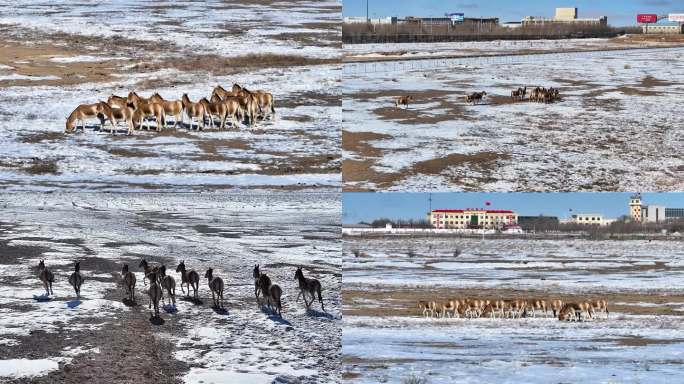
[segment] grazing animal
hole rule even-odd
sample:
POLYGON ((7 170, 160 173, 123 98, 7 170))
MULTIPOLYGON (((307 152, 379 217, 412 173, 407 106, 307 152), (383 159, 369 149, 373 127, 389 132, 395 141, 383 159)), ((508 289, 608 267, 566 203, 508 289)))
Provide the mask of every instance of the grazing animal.
POLYGON ((191 102, 187 94, 183 94, 181 101, 183 105, 183 109, 185 110, 186 114, 190 120, 190 128, 192 128, 193 119, 198 119, 198 129, 201 130, 205 129, 204 120, 207 112, 202 104, 198 102, 198 103, 191 102))
MULTIPOLYGON (((139 97, 132 91, 129 95, 129 101, 128 106, 132 106, 135 110, 135 120, 139 120, 139 125, 141 129, 147 117, 154 117, 156 121, 156 131, 159 133, 166 124, 165 110, 163 105, 160 103, 150 101, 139 97)), ((147 126, 147 130, 151 129, 148 122, 147 126)))
POLYGON ((466 103, 468 103, 477 104, 483 100, 484 96, 488 94, 484 91, 480 92, 474 92, 469 95, 465 96, 466 103))
POLYGON ((182 281, 180 285, 183 293, 185 294, 185 290, 183 288, 184 283, 187 286, 188 290, 187 296, 189 296, 191 286, 194 292, 193 298, 198 299, 199 278, 199 274, 193 270, 187 271, 185 266, 184 261, 181 261, 176 268, 176 272, 180 272, 182 281))
POLYGON ((426 318, 430 317, 434 317, 436 303, 433 301, 419 301, 418 306, 421 311, 422 315, 426 318))
POLYGON ((221 85, 218 85, 213 89, 212 94, 212 99, 215 97, 221 100, 223 100, 228 97, 236 96, 237 94, 234 92, 230 92, 224 89, 221 85))
POLYGON ((76 124, 79 120, 81 123, 81 129, 85 131, 85 120, 89 118, 97 118, 100 122, 100 129, 102 129, 104 125, 104 117, 101 115, 102 111, 101 107, 99 103, 93 104, 82 104, 77 106, 66 119, 65 133, 70 133, 76 131, 76 124))
POLYGON ((558 315, 560 311, 564 305, 564 303, 562 300, 558 299, 555 299, 551 301, 551 308, 553 313, 553 317, 559 316, 558 315))
POLYGON ((136 278, 134 274, 130 272, 127 264, 124 264, 121 273, 124 284, 128 298, 131 302, 134 301, 134 291, 136 282, 136 278))
POLYGON ((527 87, 526 86, 524 87, 520 87, 516 90, 513 90, 511 93, 511 98, 514 100, 524 100, 527 91, 527 87))
POLYGON ((123 121, 127 124, 128 128, 127 135, 132 135, 134 128, 133 122, 134 110, 126 105, 121 108, 113 108, 110 104, 100 101, 101 113, 103 117, 110 121, 111 125, 110 133, 115 134, 116 130, 116 126, 119 121, 123 121))
POLYGON ((396 97, 395 100, 395 106, 397 109, 400 105, 404 105, 407 110, 409 106, 409 103, 413 101, 414 100, 412 96, 411 95, 407 95, 407 96, 396 97))
POLYGON ((273 120, 275 119, 274 99, 272 94, 261 90, 251 91, 247 89, 236 84, 234 84, 234 90, 236 85, 240 89, 236 92, 234 91, 237 96, 249 95, 256 104, 256 108, 261 115, 264 120, 268 112, 269 117, 273 120))
POLYGON ((546 300, 542 299, 533 299, 528 303, 533 317, 536 317, 536 313, 537 311, 541 311, 543 313, 544 317, 548 316, 546 300))
POLYGON ((558 318, 560 321, 567 320, 577 321, 581 320, 581 312, 582 310, 579 304, 572 302, 570 303, 565 303, 558 313, 558 318))
POLYGON ((162 289, 157 282, 156 272, 151 272, 149 276, 150 282, 150 286, 148 292, 149 300, 148 309, 150 309, 154 306, 155 317, 159 317, 159 302, 163 295, 162 289))
POLYGON ((40 260, 38 267, 39 272, 38 275, 39 278, 42 282, 46 291, 47 296, 54 294, 52 289, 52 285, 54 281, 54 275, 45 265, 44 260, 40 260))
POLYGON ((609 315, 609 312, 606 300, 604 299, 596 299, 598 300, 593 300, 590 302, 592 307, 592 312, 597 315, 599 314, 597 313, 604 313, 605 315, 605 319, 608 319, 609 315))
POLYGON ((206 271, 205 276, 208 280, 208 284, 210 289, 212 293, 212 301, 215 308, 223 308, 223 297, 224 285, 223 280, 219 277, 213 276, 213 269, 210 268, 206 271))
POLYGON ((80 294, 81 286, 83 282, 83 278, 80 273, 80 262, 76 262, 74 269, 74 271, 70 276, 68 280, 70 285, 73 287, 77 295, 77 298, 80 298, 80 294))
POLYGON ((118 108, 126 108, 128 104, 128 102, 127 98, 115 95, 110 95, 107 100, 107 104, 113 107, 118 108))
POLYGON ((303 296, 307 310, 315 299, 315 293, 317 293, 318 299, 320 304, 323 311, 325 311, 324 306, 322 299, 321 291, 322 287, 320 282, 316 279, 305 278, 301 266, 297 268, 295 274, 295 278, 298 282, 300 291, 297 297, 297 301, 301 295, 303 296), (311 302, 307 301, 306 294, 308 293, 311 298, 311 302))
MULTIPOLYGON (((166 274, 166 268, 163 264, 159 269, 159 277, 160 275, 159 283, 162 287, 162 291, 166 290, 170 298, 173 305, 175 305, 175 279, 171 276, 166 274)), ((165 304, 163 293, 162 296, 162 304, 165 304)))
MULTIPOLYGON (((170 115, 174 117, 174 124, 173 128, 176 129, 179 122, 182 124, 183 122, 182 118, 183 106, 182 102, 179 100, 167 100, 163 99, 159 93, 154 93, 149 99, 151 103, 156 103, 161 104, 164 110, 165 115, 170 115)), ((167 128, 168 127, 168 123, 164 119, 164 127, 167 128)))

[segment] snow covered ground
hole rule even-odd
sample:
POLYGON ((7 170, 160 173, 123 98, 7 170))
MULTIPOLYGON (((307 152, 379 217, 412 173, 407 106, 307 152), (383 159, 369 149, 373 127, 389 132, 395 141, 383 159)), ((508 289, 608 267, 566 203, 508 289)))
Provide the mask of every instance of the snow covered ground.
POLYGON ((481 239, 362 237, 344 237, 343 264, 344 285, 343 378, 349 382, 372 383, 378 382, 401 383, 408 377, 426 378, 432 384, 459 382, 514 382, 537 383, 561 382, 636 383, 647 382, 664 383, 676 380, 684 355, 684 295, 681 278, 684 267, 684 244, 680 241, 632 241, 481 239), (502 298, 537 297, 570 301, 602 297, 608 300, 610 318, 582 322, 561 322, 554 318, 492 319, 425 319, 420 316, 416 301, 451 297, 502 298))
POLYGON ((189 383, 225 382, 228 377, 240 382, 269 383, 278 378, 282 383, 339 383, 341 316, 339 195, 334 193, 242 193, 164 194, 0 194, 3 216, 0 229, 0 370, 0 381, 29 377, 36 382, 56 382, 65 374, 72 380, 97 368, 101 378, 116 381, 131 377, 146 383, 180 379, 189 383), (177 285, 177 313, 161 312, 162 323, 150 317, 142 272, 138 265, 142 256, 154 263, 165 263, 179 286, 181 276, 174 271, 179 260, 184 260, 187 266, 200 272, 200 304, 185 300, 177 285), (253 288, 252 267, 257 264, 284 290, 282 320, 256 304, 253 288), (300 264, 308 276, 318 278, 323 285, 324 313, 316 303, 309 312, 301 301, 295 301, 298 292, 294 272, 300 264), (204 271, 210 267, 225 281, 226 312, 213 311, 204 271), (35 267, 42 258, 55 274, 54 298, 47 302, 35 302, 32 296, 43 292, 35 267), (137 276, 136 305, 123 304, 119 273, 123 263, 128 263, 137 276), (76 260, 80 260, 84 281, 81 300, 77 300, 67 280, 76 260), (151 364, 160 368, 150 378, 132 364, 151 364), (165 371, 166 377, 154 377, 165 371))
POLYGON ((679 42, 665 41, 644 41, 634 40, 628 37, 622 37, 613 39, 600 38, 582 39, 548 40, 506 40, 471 42, 415 43, 371 44, 346 44, 342 47, 346 60, 358 60, 404 58, 454 57, 478 55, 504 55, 508 54, 552 52, 559 51, 574 51, 597 50, 665 46, 677 46, 683 44, 679 42))
POLYGON ((104 38, 131 38, 153 42, 170 43, 187 50, 200 51, 208 50, 219 55, 237 55, 251 52, 296 54, 314 57, 334 57, 338 55, 341 29, 340 17, 341 5, 340 1, 325 1, 295 0, 264 2, 242 1, 210 1, 206 2, 182 1, 161 1, 139 2, 130 0, 100 3, 63 1, 19 1, 3 2, 0 23, 28 27, 52 33, 63 33, 104 38))
POLYGON ((683 147, 677 100, 684 94, 684 48, 671 48, 654 51, 640 50, 619 53, 532 55, 521 57, 474 58, 442 68, 439 61, 411 64, 406 71, 395 71, 392 63, 364 64, 368 72, 357 70, 344 75, 343 125, 343 177, 345 190, 443 191, 448 190, 504 191, 631 190, 679 190, 683 187, 680 153, 683 147), (551 104, 510 101, 511 90, 523 86, 560 88, 561 100, 551 104), (477 106, 466 105, 462 95, 475 91, 487 91, 485 102, 477 106), (394 96, 411 95, 416 99, 407 110, 394 108, 394 96))
POLYGON ((138 191, 164 191, 177 192, 239 188, 328 190, 340 188, 340 132, 339 67, 341 3, 334 1, 293 1, 261 2, 114 2, 99 4, 76 2, 15 2, 4 4, 0 22, 0 167, 0 188, 5 190, 138 191), (66 118, 76 106, 104 100, 112 94, 124 96, 133 89, 146 98, 156 91, 167 99, 180 99, 185 92, 193 102, 210 95, 217 83, 229 88, 235 83, 273 93, 277 119, 263 121, 254 130, 241 123, 237 128, 199 132, 186 127, 159 133, 136 130, 134 138, 100 132, 98 120, 89 121, 86 131, 63 136, 66 118))

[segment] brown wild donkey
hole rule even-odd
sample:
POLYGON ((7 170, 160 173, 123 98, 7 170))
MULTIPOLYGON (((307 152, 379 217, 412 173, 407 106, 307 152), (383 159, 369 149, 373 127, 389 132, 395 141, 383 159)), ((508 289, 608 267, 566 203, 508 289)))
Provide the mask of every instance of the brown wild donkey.
POLYGON ((223 298, 224 284, 223 280, 219 277, 213 275, 213 270, 214 269, 210 268, 206 271, 205 276, 208 280, 208 284, 210 289, 212 293, 212 300, 214 308, 224 308, 223 303, 223 298))
POLYGON ((80 273, 80 262, 76 262, 75 264, 74 271, 70 276, 68 280, 70 285, 73 287, 77 295, 77 298, 80 298, 80 294, 81 286, 83 282, 83 278, 80 273))
POLYGON ((198 129, 201 130, 205 129, 204 120, 205 116, 207 112, 204 107, 201 103, 197 103, 191 102, 187 94, 183 94, 181 101, 186 114, 190 120, 190 129, 192 129, 193 119, 198 119, 198 129))
POLYGON ((115 135, 116 131, 116 126, 119 121, 123 121, 127 124, 128 128, 127 135, 131 135, 134 130, 133 120, 134 114, 134 110, 126 105, 122 108, 112 108, 110 104, 100 101, 100 106, 102 111, 102 115, 108 120, 110 121, 111 125, 110 133, 115 135))
POLYGON ((66 119, 65 133, 70 133, 76 131, 76 124, 79 120, 81 123, 81 129, 85 131, 85 120, 88 119, 97 118, 100 122, 100 129, 103 129, 104 123, 104 119, 102 115, 102 111, 101 107, 99 103, 93 104, 82 104, 77 106, 66 119))
POLYGON ((183 284, 187 285, 188 291, 187 296, 191 295, 190 294, 190 289, 192 286, 194 293, 193 297, 197 300, 198 298, 199 278, 199 274, 193 270, 187 271, 183 260, 177 265, 176 272, 181 272, 181 281, 182 281, 180 285, 183 293, 186 294, 183 288, 183 284))
POLYGON ((315 295, 317 292, 318 299, 320 304, 323 311, 325 311, 324 306, 322 299, 321 291, 322 287, 320 282, 316 279, 305 278, 301 266, 297 268, 295 274, 295 278, 298 282, 300 291, 297 297, 297 302, 301 294, 303 296, 307 310, 315 299, 315 295), (306 294, 308 293, 311 298, 311 302, 307 301, 306 294))
POLYGON ((414 100, 412 96, 410 95, 405 95, 407 96, 396 97, 395 100, 395 108, 399 108, 400 105, 404 105, 407 110, 409 106, 409 103, 413 101, 414 100))
POLYGON ((38 276, 43 284, 46 291, 46 295, 54 294, 52 290, 52 285, 54 281, 54 275, 45 265, 44 260, 41 259, 38 266, 39 271, 38 276))
MULTIPOLYGON (((142 129, 147 117, 154 117, 156 121, 156 131, 159 133, 166 124, 166 120, 164 107, 161 103, 157 103, 141 98, 132 91, 129 95, 129 101, 128 105, 133 107, 135 110, 135 116, 139 122, 140 129, 142 129)), ((150 129, 149 123, 147 123, 147 130, 150 129)))
MULTIPOLYGON (((183 123, 182 119, 183 105, 180 100, 167 100, 163 99, 159 93, 154 93, 149 99, 151 103, 156 103, 161 104, 164 110, 165 115, 170 115, 174 117, 174 124, 173 128, 177 129, 178 122, 183 123)), ((164 127, 168 127, 166 120, 164 120, 164 127)))
POLYGON ((130 271, 128 265, 124 263, 121 273, 124 285, 129 301, 134 302, 134 291, 136 282, 136 278, 134 274, 130 271))

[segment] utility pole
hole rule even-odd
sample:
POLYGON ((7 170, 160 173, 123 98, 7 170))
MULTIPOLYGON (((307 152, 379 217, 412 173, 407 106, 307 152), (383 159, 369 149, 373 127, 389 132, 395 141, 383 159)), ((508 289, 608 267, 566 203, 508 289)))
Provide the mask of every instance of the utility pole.
POLYGON ((366 0, 366 9, 367 23, 370 23, 369 14, 369 0, 366 0))

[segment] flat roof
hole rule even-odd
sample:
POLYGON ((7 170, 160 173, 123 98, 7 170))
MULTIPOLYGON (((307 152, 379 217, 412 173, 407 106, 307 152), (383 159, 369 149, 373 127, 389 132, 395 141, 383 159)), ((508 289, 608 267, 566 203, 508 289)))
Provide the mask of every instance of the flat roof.
POLYGON ((467 208, 465 209, 436 209, 431 211, 431 212, 436 213, 460 213, 476 211, 480 212, 491 213, 508 213, 512 214, 515 212, 511 210, 493 210, 474 208, 467 208))

